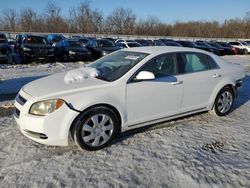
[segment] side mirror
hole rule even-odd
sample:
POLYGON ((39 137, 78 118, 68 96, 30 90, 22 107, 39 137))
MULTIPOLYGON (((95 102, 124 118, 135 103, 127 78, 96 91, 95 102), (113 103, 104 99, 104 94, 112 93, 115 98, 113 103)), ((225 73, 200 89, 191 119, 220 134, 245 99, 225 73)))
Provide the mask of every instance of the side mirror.
POLYGON ((155 75, 151 72, 147 71, 142 71, 138 73, 134 80, 137 81, 150 80, 154 80, 155 79, 155 75))

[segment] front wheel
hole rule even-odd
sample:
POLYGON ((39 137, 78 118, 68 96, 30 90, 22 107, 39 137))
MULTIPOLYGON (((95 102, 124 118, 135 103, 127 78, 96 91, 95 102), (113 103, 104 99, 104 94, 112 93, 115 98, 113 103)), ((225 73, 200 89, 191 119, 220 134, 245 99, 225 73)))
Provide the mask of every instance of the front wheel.
POLYGON ((117 118, 114 112, 108 108, 104 107, 96 107, 90 110, 92 111, 86 115, 82 114, 78 117, 76 121, 74 122, 72 132, 72 136, 76 144, 82 148, 88 150, 92 151, 101 149, 108 145, 113 139, 117 134, 119 129, 117 128, 119 127, 118 123, 117 118))
POLYGON ((230 112, 234 99, 234 94, 231 88, 229 87, 224 87, 219 93, 216 98, 213 109, 213 113, 219 116, 223 116, 228 114, 230 112))

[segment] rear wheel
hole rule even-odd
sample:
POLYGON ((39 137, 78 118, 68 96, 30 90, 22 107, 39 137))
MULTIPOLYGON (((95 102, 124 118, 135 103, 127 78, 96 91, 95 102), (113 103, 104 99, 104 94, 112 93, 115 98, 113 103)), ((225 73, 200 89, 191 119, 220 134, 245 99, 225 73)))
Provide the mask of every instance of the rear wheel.
POLYGON ((74 123, 73 126, 72 132, 72 136, 76 144, 82 148, 83 149, 94 151, 92 150, 98 150, 103 148, 109 144, 117 134, 119 129, 117 118, 114 112, 108 108, 104 107, 96 107, 92 109, 91 108, 91 112, 86 114, 86 116, 84 113, 80 115, 74 123))
POLYGON ((219 93, 216 98, 213 109, 213 113, 219 116, 223 116, 229 113, 231 109, 234 99, 234 94, 231 88, 227 86, 228 87, 224 87, 219 93))

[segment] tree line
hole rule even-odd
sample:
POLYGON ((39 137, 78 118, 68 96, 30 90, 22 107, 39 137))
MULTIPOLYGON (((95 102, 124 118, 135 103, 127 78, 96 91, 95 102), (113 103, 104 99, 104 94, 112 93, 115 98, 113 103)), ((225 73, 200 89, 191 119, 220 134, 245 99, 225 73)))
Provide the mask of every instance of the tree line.
POLYGON ((100 10, 91 8, 89 1, 83 1, 78 6, 69 9, 69 16, 63 16, 60 6, 59 6, 52 1, 49 1, 43 12, 39 14, 31 8, 24 9, 19 12, 13 9, 4 9, 0 14, 0 30, 4 31, 19 32, 36 32, 59 33, 74 33, 97 34, 107 34, 130 35, 170 36, 181 37, 195 37, 218 38, 250 38, 250 11, 246 13, 245 17, 240 19, 239 18, 226 20, 222 23, 215 21, 200 21, 178 22, 171 24, 163 23, 158 17, 150 16, 145 19, 138 19, 135 13, 131 9, 121 8, 117 8, 109 15, 105 17, 100 10))

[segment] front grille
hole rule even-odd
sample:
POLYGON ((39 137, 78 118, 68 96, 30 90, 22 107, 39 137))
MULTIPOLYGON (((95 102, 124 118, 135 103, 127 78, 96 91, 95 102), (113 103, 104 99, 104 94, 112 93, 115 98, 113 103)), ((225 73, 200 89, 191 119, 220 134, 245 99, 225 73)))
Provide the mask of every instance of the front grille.
POLYGON ((19 118, 20 114, 20 110, 19 110, 16 108, 14 108, 14 116, 17 118, 19 118))
POLYGON ((16 100, 19 104, 23 105, 28 101, 20 95, 18 94, 16 98, 16 100))
POLYGON ((0 54, 5 55, 7 54, 7 50, 5 48, 1 48, 3 49, 0 49, 0 54))

